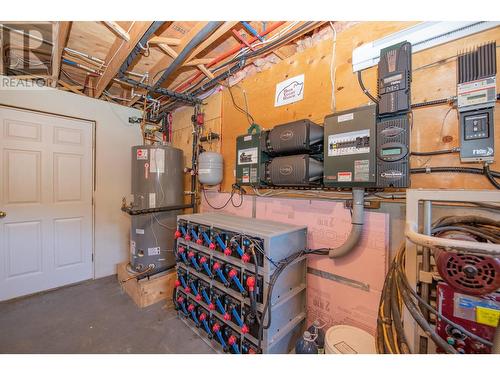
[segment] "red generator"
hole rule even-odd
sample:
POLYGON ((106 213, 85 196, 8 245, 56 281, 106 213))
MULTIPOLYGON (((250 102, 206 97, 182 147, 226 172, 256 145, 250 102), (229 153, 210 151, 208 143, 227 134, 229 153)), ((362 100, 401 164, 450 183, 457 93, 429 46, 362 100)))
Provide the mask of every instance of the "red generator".
MULTIPOLYGON (((480 296, 472 296, 458 292, 446 283, 440 282, 437 287, 437 305, 439 313, 455 323, 478 336, 492 342, 500 313, 500 293, 496 292, 480 296)), ((471 354, 487 354, 491 353, 491 348, 479 342, 464 335, 460 331, 438 317, 436 328, 437 333, 451 345, 460 353, 471 354)))

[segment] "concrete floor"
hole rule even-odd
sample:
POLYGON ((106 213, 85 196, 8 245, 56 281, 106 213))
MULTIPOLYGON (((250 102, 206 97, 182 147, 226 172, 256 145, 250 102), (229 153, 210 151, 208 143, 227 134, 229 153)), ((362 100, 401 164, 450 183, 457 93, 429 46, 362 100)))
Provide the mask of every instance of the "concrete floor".
POLYGON ((175 310, 168 308, 161 302, 141 310, 134 303, 120 288, 115 276, 108 277, 8 302, 0 302, 0 353, 197 353, 214 353, 212 349, 182 322, 177 318, 175 310))

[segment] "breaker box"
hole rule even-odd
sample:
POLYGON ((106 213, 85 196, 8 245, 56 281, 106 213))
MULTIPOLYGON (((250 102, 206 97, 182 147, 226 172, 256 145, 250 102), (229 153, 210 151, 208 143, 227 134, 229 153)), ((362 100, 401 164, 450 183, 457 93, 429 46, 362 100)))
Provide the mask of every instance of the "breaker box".
POLYGON ((324 125, 325 131, 324 142, 324 175, 323 182, 325 187, 374 187, 376 183, 376 104, 336 113, 325 118, 324 125))
MULTIPOLYGON (((276 281, 270 297, 271 321, 269 327, 263 330, 259 347, 259 324, 264 314, 264 306, 270 292, 269 285, 277 264, 285 258, 306 248, 307 227, 217 213, 178 215, 176 254, 178 279, 176 283, 175 301, 180 319, 185 323, 209 345, 219 352, 239 354, 264 353, 288 354, 293 348, 298 337, 303 333, 306 314, 306 257, 299 257, 284 269, 276 281), (252 249, 257 256, 253 257, 252 249)), ((268 313, 263 320, 265 325, 270 317, 268 313)))

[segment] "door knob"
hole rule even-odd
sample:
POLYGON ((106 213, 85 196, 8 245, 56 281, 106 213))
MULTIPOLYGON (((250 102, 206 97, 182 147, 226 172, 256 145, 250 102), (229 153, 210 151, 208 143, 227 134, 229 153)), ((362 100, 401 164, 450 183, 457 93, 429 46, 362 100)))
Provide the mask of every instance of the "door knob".
POLYGON ((0 218, 2 218, 6 217, 7 213, 3 211, 0 211, 0 218))

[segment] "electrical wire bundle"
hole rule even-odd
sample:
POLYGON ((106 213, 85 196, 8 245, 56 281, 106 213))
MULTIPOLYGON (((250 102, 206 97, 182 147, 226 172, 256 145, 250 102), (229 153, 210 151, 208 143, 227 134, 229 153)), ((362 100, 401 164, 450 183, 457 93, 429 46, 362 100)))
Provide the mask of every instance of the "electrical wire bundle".
MULTIPOLYGON (((403 330, 402 313, 404 306, 429 338, 446 353, 457 354, 456 349, 439 336, 426 317, 427 314, 432 314, 439 318, 465 335, 491 348, 492 343, 478 336, 439 313, 435 308, 426 301, 410 286, 404 270, 405 252, 404 242, 391 264, 390 268, 385 280, 379 305, 376 344, 378 353, 395 354, 410 354, 411 352, 403 330)), ((449 230, 473 233, 479 240, 496 244, 500 244, 500 222, 485 218, 474 216, 464 216, 462 217, 444 217, 434 223, 431 233, 436 235, 449 230)))
POLYGON ((243 194, 245 194, 245 192, 242 187, 239 186, 235 184, 233 184, 231 192, 229 197, 225 203, 224 203, 220 206, 215 206, 209 202, 208 197, 207 199, 206 190, 208 189, 202 189, 205 200, 209 206, 213 209, 218 210, 223 209, 230 203, 230 201, 233 206, 233 207, 238 208, 242 206, 243 202, 243 194), (239 195, 240 199, 238 203, 235 203, 234 198, 235 194, 239 195))

